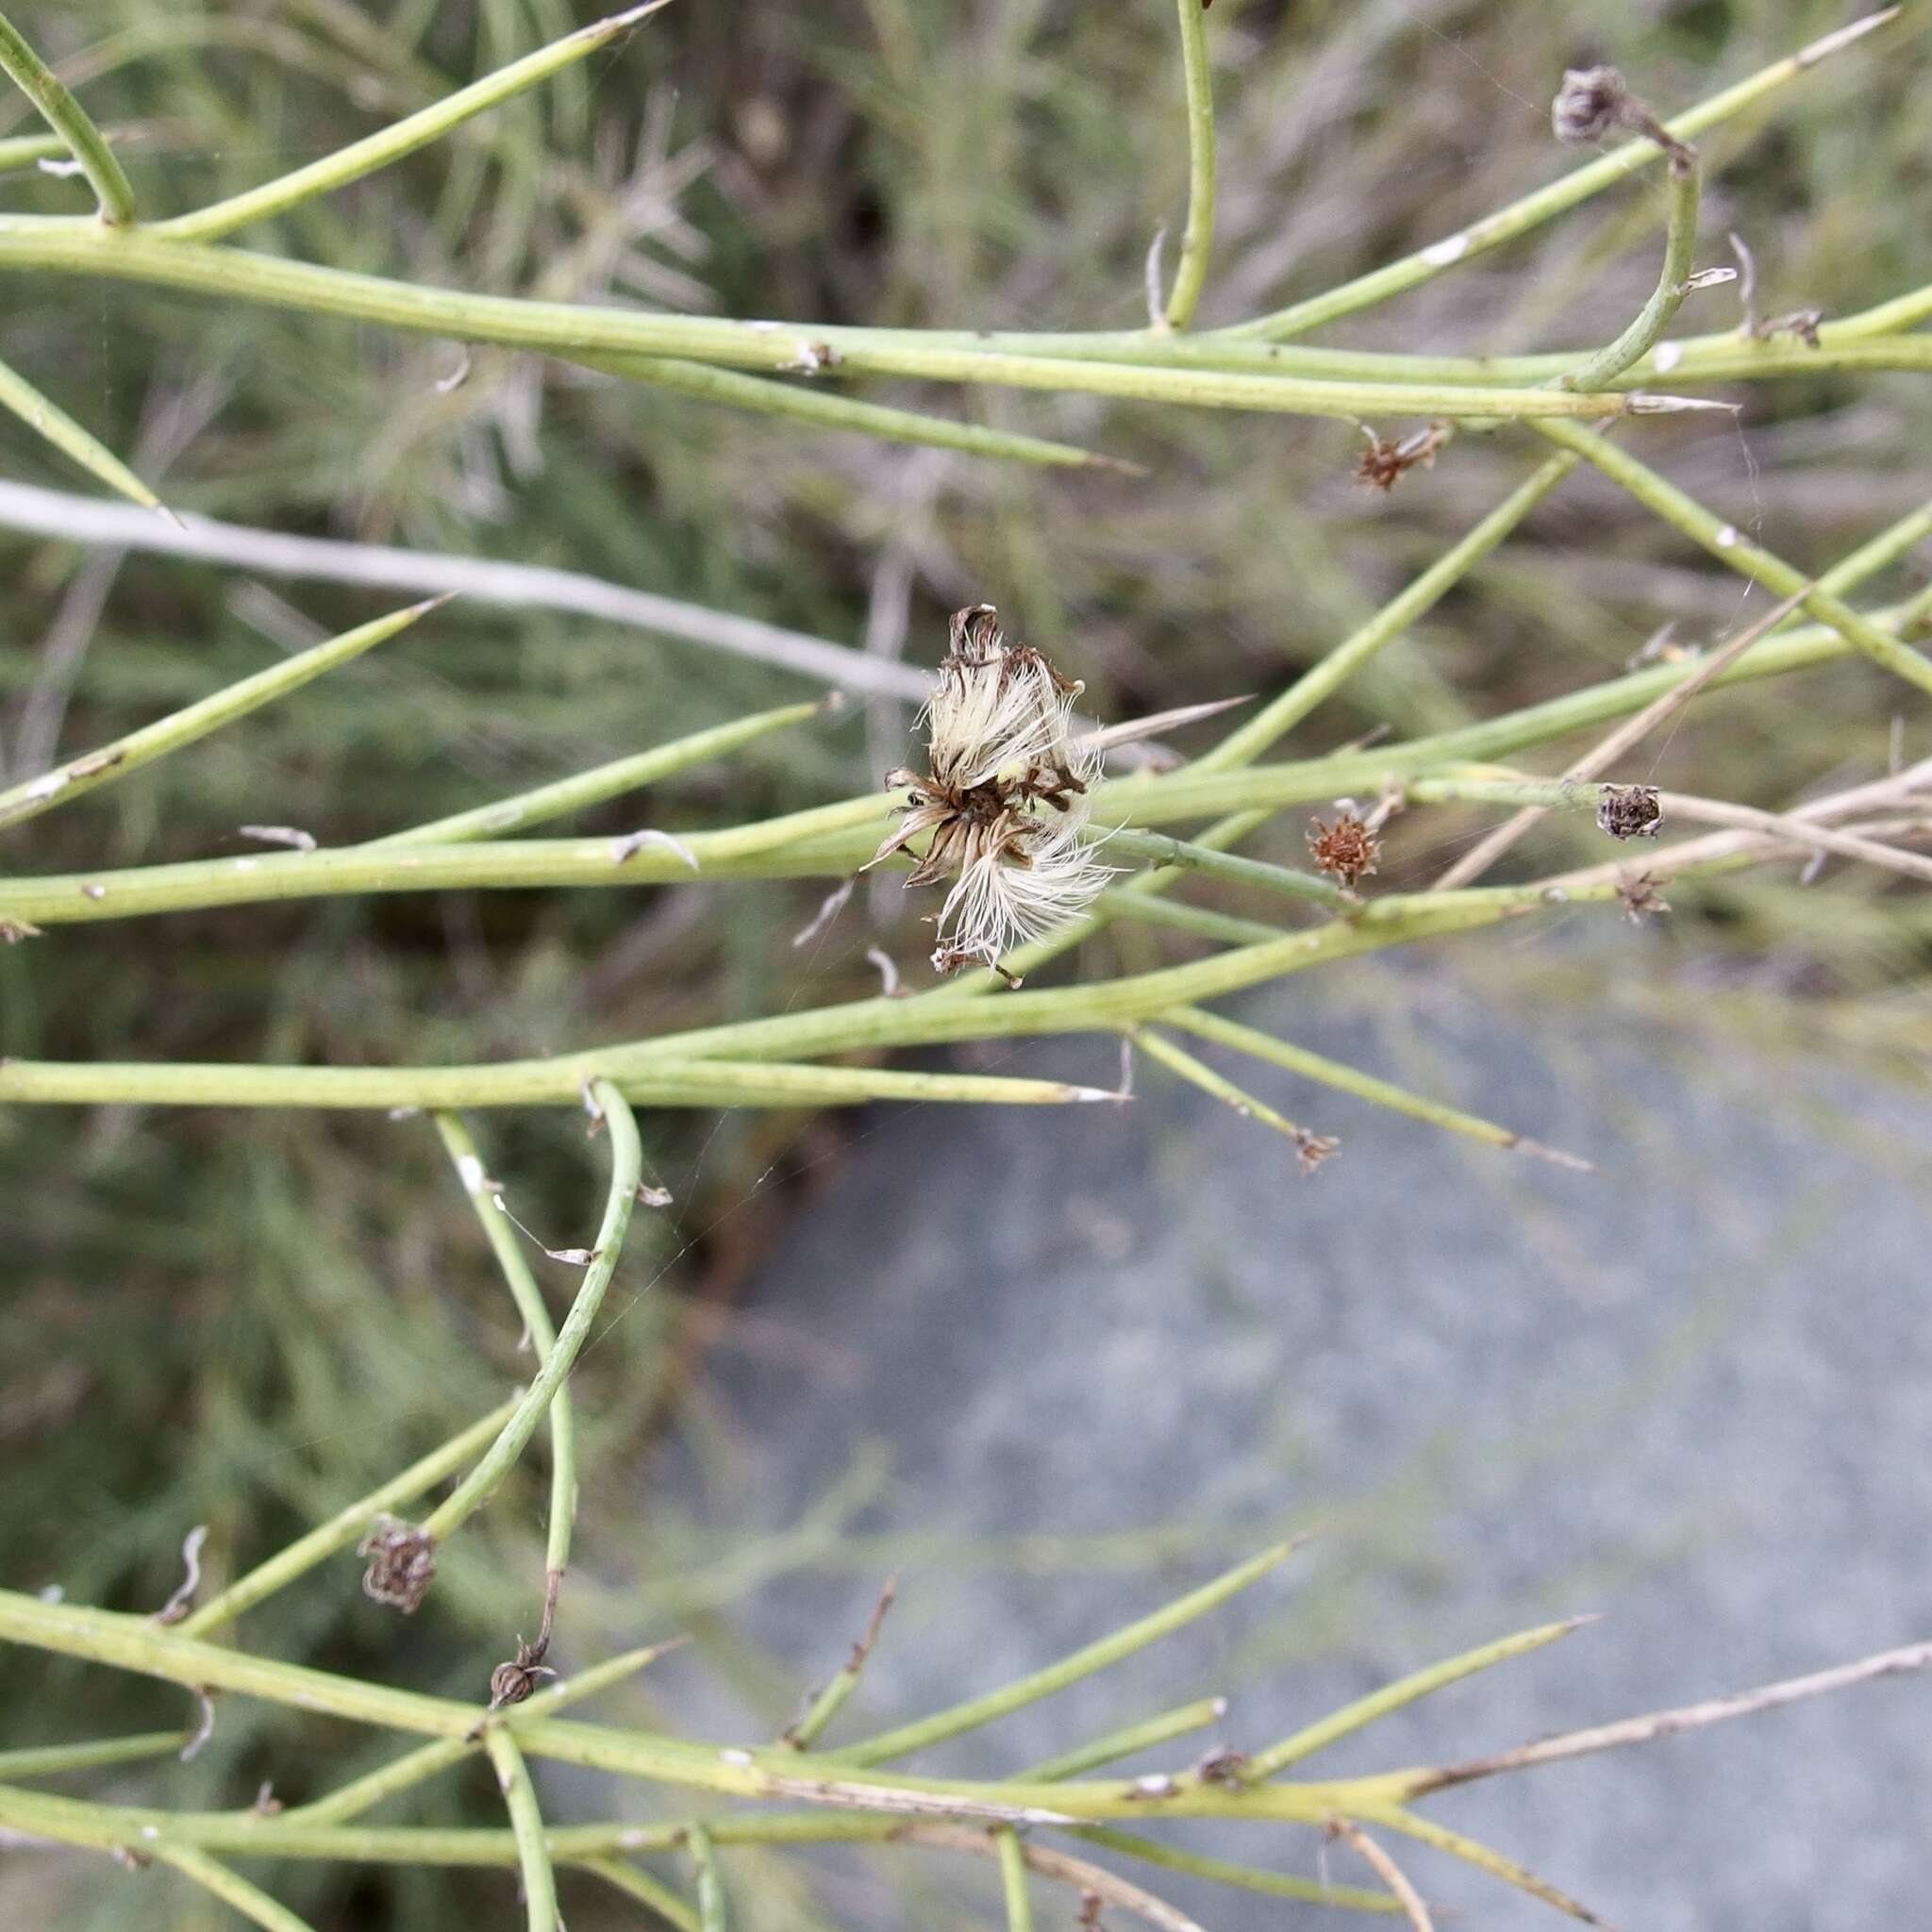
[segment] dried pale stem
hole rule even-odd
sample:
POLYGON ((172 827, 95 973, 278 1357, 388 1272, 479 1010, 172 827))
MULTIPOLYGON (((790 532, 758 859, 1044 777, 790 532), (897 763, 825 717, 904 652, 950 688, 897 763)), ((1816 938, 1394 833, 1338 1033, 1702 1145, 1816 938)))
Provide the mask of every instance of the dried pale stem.
POLYGON ((1351 1846, 1367 1862, 1398 1903, 1413 1932, 1433 1932, 1433 1923, 1424 1900, 1393 1858, 1355 1824, 1339 1818, 1329 1827, 1332 1834, 1351 1846))

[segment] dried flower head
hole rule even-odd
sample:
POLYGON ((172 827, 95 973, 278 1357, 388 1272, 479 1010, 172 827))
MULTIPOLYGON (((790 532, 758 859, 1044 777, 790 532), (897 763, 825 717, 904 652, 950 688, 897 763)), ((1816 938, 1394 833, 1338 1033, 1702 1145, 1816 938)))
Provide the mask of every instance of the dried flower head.
POLYGON ((1622 880, 1617 887, 1618 894, 1627 915, 1633 923, 1641 924, 1648 918, 1670 912, 1671 908, 1658 890, 1659 881, 1648 871, 1622 880))
POLYGON ((1361 426, 1369 446, 1358 459, 1353 477, 1357 483, 1388 492, 1413 467, 1432 467, 1436 455, 1448 440, 1449 428, 1445 423, 1436 422, 1396 441, 1386 441, 1365 425, 1361 426))
POLYGON ((1381 845, 1372 826, 1351 805, 1343 804, 1332 822, 1313 818, 1307 833, 1307 845, 1317 868, 1349 890, 1364 875, 1375 872, 1381 845))
POLYGON ((1623 787, 1607 784, 1602 790, 1597 809, 1598 826, 1609 836, 1620 841, 1657 837, 1664 822, 1657 789, 1642 785, 1623 787))
POLYGON ((1304 1129, 1294 1137, 1298 1158, 1304 1174, 1309 1174, 1339 1149, 1340 1140, 1334 1137, 1318 1135, 1304 1129))
POLYGON ((1674 173, 1683 175, 1695 162, 1696 151, 1666 131, 1648 106, 1633 94, 1620 71, 1612 66, 1603 65, 1566 72, 1552 105, 1552 126, 1557 139, 1568 144, 1584 144, 1599 140, 1619 127, 1640 133, 1656 142, 1667 153, 1674 173))
POLYGON ((436 1574, 435 1541, 425 1529, 388 1516, 379 1517, 358 1547, 358 1554, 371 1558, 363 1578, 363 1592, 373 1600, 409 1614, 419 1607, 436 1574))
POLYGON ((926 774, 896 770, 886 780, 909 791, 902 821, 868 862, 875 864, 923 834, 931 834, 925 851, 907 878, 908 887, 956 880, 939 914, 934 966, 946 974, 974 961, 998 970, 1005 951, 1059 930, 1085 910, 1111 875, 1086 837, 1090 788, 1098 772, 1097 756, 1073 737, 1071 705, 1082 687, 1062 677, 1038 650, 1007 642, 993 606, 980 605, 961 610, 952 620, 950 651, 938 669, 934 691, 921 716, 928 741, 926 774))

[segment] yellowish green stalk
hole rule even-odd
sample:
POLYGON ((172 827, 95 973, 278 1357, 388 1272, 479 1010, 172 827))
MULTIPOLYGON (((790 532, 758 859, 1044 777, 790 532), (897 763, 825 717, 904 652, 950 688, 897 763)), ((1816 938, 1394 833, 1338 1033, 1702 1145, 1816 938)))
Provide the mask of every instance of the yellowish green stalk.
POLYGON ((0 68, 16 83, 77 161, 95 193, 101 224, 115 226, 130 225, 137 219, 133 192, 123 169, 96 125, 60 80, 4 15, 0 15, 0 68))
POLYGON ((176 1754, 190 1740, 191 1733, 177 1730, 135 1735, 81 1743, 35 1747, 0 1751, 0 1780, 9 1781, 103 1767, 176 1754))
POLYGON ((501 1726, 488 1726, 483 1742, 495 1773, 518 1850, 528 1932, 558 1932, 559 1922, 553 1866, 545 1840, 544 1824, 529 1771, 510 1731, 501 1726))
POLYGON ((1136 1047, 1201 1091, 1228 1107, 1243 1118, 1256 1120, 1291 1141, 1302 1152, 1305 1162, 1318 1158, 1319 1138, 1149 1027, 1135 1027, 1128 1036, 1136 1047))
POLYGON ((1331 880, 1316 874, 1219 852, 1211 847, 1149 832, 1107 828, 1097 833, 1095 841, 1106 856, 1170 866, 1228 883, 1248 886, 1342 911, 1357 904, 1355 897, 1331 880))
POLYGON ((1279 1874, 1175 1847, 1110 1826, 1092 1825, 1078 1827, 1073 1835, 1085 1840, 1166 1869, 1244 1890, 1352 1910, 1387 1913, 1400 1909, 1385 1893, 1343 1886, 1329 1885, 1290 1874, 1279 1874))
POLYGON ((1034 1921, 1031 1904, 1028 1874, 1021 1840, 1013 1827, 998 1827, 994 1832, 1008 1932, 1033 1932, 1034 1921))
POLYGON ((686 1834, 686 1843, 694 1870, 698 1924, 703 1932, 726 1932, 727 1918, 722 1875, 714 1841, 708 1830, 702 1824, 693 1824, 686 1834))
POLYGON ((397 635, 447 599, 438 598, 398 611, 332 639, 152 724, 36 777, 0 792, 0 828, 16 824, 126 775, 290 693, 397 635))
POLYGON ((1467 1836, 1407 1809, 1397 1807, 1374 1812, 1372 1821, 1457 1858, 1574 1918, 1594 1924, 1603 1923, 1594 1914, 1573 1898, 1515 1861, 1467 1836))
POLYGON ((652 1910, 679 1932, 704 1932, 697 1914, 690 1904, 645 1870, 612 1857, 575 1860, 579 1868, 590 1873, 652 1910))

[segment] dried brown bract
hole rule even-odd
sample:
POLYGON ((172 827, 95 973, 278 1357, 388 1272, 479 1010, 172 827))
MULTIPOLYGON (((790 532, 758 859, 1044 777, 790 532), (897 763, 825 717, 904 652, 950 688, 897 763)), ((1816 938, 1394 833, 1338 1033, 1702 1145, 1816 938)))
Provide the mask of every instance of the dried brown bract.
POLYGON ((374 1601, 395 1607, 406 1615, 413 1613, 421 1605, 436 1574, 435 1541, 422 1528, 387 1516, 378 1519, 358 1547, 358 1554, 371 1558, 363 1577, 363 1592, 374 1601))
POLYGON ((9 945, 17 944, 27 939, 42 936, 42 929, 28 922, 8 918, 0 918, 0 941, 9 945))
POLYGON ((1325 1160, 1337 1152, 1341 1143, 1338 1138, 1315 1134, 1305 1129, 1297 1133, 1294 1143, 1303 1174, 1311 1174, 1325 1160))
POLYGON ((494 1667, 490 1681, 491 1697, 488 1708, 491 1711, 524 1702, 533 1693, 541 1680, 556 1676, 557 1673, 543 1664, 550 1643, 557 1602, 562 1580, 562 1572, 553 1571, 547 1574, 545 1597, 539 1635, 534 1642, 527 1642, 519 1636, 516 1658, 494 1667))
POLYGON ((1307 832, 1307 845, 1317 869, 1349 890, 1354 888, 1362 876, 1375 872, 1381 849, 1379 840, 1368 822, 1351 806, 1343 806, 1331 823, 1315 817, 1307 832))
POLYGON ((1599 827, 1609 836, 1621 841, 1638 838, 1657 838, 1664 821, 1657 790, 1649 786, 1606 786, 1600 796, 1596 815, 1599 827))
POLYGON ((1797 337, 1809 348, 1817 349, 1822 346, 1818 328, 1824 318, 1824 309, 1816 308, 1805 308, 1778 316, 1758 321, 1749 326, 1747 333, 1757 340, 1767 340, 1780 334, 1788 334, 1797 337))
POLYGON ((1204 1756, 1194 1767, 1196 1776, 1206 1783, 1238 1789, 1245 1788, 1247 1783, 1246 1771, 1249 1761, 1248 1754, 1231 1748, 1220 1747, 1204 1756))
POLYGON ((1369 446, 1359 458, 1354 473, 1354 481, 1388 493, 1412 467, 1431 468, 1436 456, 1448 440, 1449 425, 1441 422, 1436 422, 1394 442, 1384 439, 1366 425, 1361 426, 1369 446))
POLYGON ((1061 676, 1038 650, 1007 642, 994 607, 980 604, 955 613, 948 654, 938 668, 934 692, 921 717, 928 739, 927 772, 893 771, 886 780, 909 791, 902 821, 867 863, 875 864, 924 833, 930 835, 925 851, 907 877, 908 888, 955 879, 941 913, 934 966, 946 973, 974 961, 996 969, 1008 948, 1055 933, 1083 912, 1111 875, 1084 836, 1090 786, 1097 775, 1097 758, 1071 736, 1071 700, 1083 687, 1061 676))
POLYGON ((1632 923, 1641 924, 1648 918, 1670 912, 1670 906, 1658 891, 1659 881, 1648 871, 1621 881, 1618 887, 1618 896, 1632 923))

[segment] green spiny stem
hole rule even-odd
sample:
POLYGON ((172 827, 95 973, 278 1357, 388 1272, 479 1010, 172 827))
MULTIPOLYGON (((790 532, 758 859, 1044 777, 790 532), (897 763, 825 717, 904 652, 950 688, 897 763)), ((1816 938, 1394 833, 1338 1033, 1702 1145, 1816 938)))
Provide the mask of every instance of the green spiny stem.
POLYGON ((316 646, 252 676, 241 680, 185 708, 36 777, 0 792, 0 828, 14 825, 126 775, 290 693, 397 635, 447 599, 441 597, 397 611, 316 646))
POLYGON ((245 1878, 192 1846, 177 1844, 155 1845, 152 1856, 176 1870, 269 1932, 311 1932, 308 1923, 245 1878))
POLYGON ((1593 391, 1607 386, 1652 351, 1689 293, 1701 196, 1699 171, 1694 158, 1682 162, 1674 156, 1668 169, 1668 212, 1664 258, 1657 285, 1641 311, 1615 340, 1560 379, 1560 387, 1593 391))
POLYGON ((1189 189, 1186 223, 1176 276, 1162 317, 1168 330, 1182 331, 1190 326, 1205 286, 1213 241, 1216 188, 1216 147, 1211 69, 1207 42, 1206 8, 1199 0, 1176 0, 1187 108, 1189 154, 1189 189))
POLYGON ((88 430, 4 362, 0 362, 0 408, 13 414, 72 459, 112 489, 147 508, 167 514, 158 498, 143 482, 88 430))
POLYGON ((1030 1780, 1055 1781, 1074 1776, 1218 1723, 1227 1710, 1227 1699, 1218 1696, 1199 1700, 1113 1731, 1034 1766, 1022 1774, 1030 1780))
POLYGON ((490 804, 366 841, 363 850, 463 842, 496 838, 564 816, 652 784, 710 759, 723 757, 774 732, 838 708, 823 701, 802 703, 749 715, 490 804))
POLYGON ((620 1259, 641 1179, 641 1148, 632 1111, 621 1092, 607 1080, 592 1076, 587 1083, 586 1105, 593 1104, 608 1134, 612 1167, 606 1207, 581 1287, 553 1345, 542 1356, 539 1372, 494 1441, 449 1497, 425 1520, 423 1528, 437 1542, 444 1541, 492 1495, 515 1464, 535 1429, 560 1392, 585 1341, 620 1259))
POLYGON ((1297 1545, 1283 1541, 1149 1615, 1047 1668, 1033 1673, 999 1690, 924 1719, 824 1756, 825 1761, 862 1767, 889 1762, 993 1722, 1106 1668, 1212 1610, 1280 1566, 1297 1545))
MULTIPOLYGON (((1144 474, 1138 465, 1054 441, 964 421, 876 404, 833 391, 693 361, 669 358, 583 356, 572 358, 586 366, 654 388, 747 411, 787 419, 819 428, 848 431, 886 441, 953 450, 985 458, 1047 466, 1101 468, 1130 475, 1144 474)), ((794 374, 809 375, 819 373, 801 364, 794 374)))
POLYGON ((1610 417, 1704 407, 1682 399, 1607 393, 1592 396, 1550 390, 1483 390, 1435 384, 1354 384, 1216 371, 1063 360, 1052 357, 934 347, 911 334, 749 323, 542 302, 441 290, 270 257, 228 246, 168 241, 139 231, 108 235, 89 222, 17 215, 0 217, 0 267, 107 276, 455 339, 546 352, 570 359, 671 356, 769 374, 836 365, 841 373, 1113 396, 1124 400, 1357 420, 1363 415, 1545 419, 1610 417))
MULTIPOLYGON (((1566 449, 1581 455, 1646 507, 1720 560, 1783 597, 1806 588, 1807 575, 1754 542, 1635 458, 1598 436, 1575 431, 1565 424, 1532 425, 1566 449)), ((1893 675, 1924 691, 1932 692, 1932 662, 1830 592, 1813 587, 1801 607, 1893 675)))
POLYGON ((123 169, 96 125, 59 79, 5 17, 0 14, 0 68, 17 84, 78 162, 95 192, 101 225, 129 225, 137 220, 133 192, 123 169))
MULTIPOLYGON (((501 1272, 540 1365, 546 1361, 556 1343, 556 1330, 542 1294, 517 1237, 487 1176, 487 1171, 465 1123, 453 1113, 438 1112, 433 1121, 501 1272)), ((552 1468, 546 1557, 546 1575, 560 1578, 568 1568, 577 1502, 576 1435, 573 1405, 567 1385, 558 1388, 547 1412, 552 1468)))
MULTIPOLYGON (((595 1050, 574 1057, 469 1067, 358 1068, 245 1066, 182 1062, 59 1063, 0 1060, 0 1103, 125 1104, 367 1108, 501 1107, 574 1101, 603 1063, 595 1050)), ((691 1062, 655 1061, 613 1079, 622 1093, 638 1104, 691 1108, 855 1106, 878 1101, 1013 1106, 1055 1106, 1114 1100, 1112 1092, 1045 1080, 873 1068, 715 1060, 691 1062)))
POLYGON ((1556 1153, 1507 1128, 1424 1096, 1206 1009, 1191 1006, 1174 1008, 1158 1016, 1161 1021, 1334 1089, 1469 1139, 1500 1147, 1528 1151, 1576 1168, 1590 1165, 1575 1157, 1556 1153))
MULTIPOLYGON (((1662 147, 1642 138, 1571 172, 1562 178, 1409 256, 1332 290, 1223 333, 1233 338, 1254 337, 1281 341, 1386 300, 1538 227, 1662 158, 1662 147)), ((1738 113, 1900 14, 1902 8, 1893 5, 1835 31, 1664 123, 1667 132, 1686 142, 1738 113)))
MULTIPOLYGON (((1130 1780, 1063 1783, 950 1780, 896 1774, 887 1777, 835 1757, 775 1749, 725 1749, 658 1734, 555 1719, 518 1722, 515 1740, 525 1753, 621 1775, 738 1795, 910 1816, 934 1815, 1012 1823, 1148 1817, 1146 1795, 1130 1780)), ((189 1685, 252 1696, 356 1722, 451 1739, 467 1739, 486 1715, 478 1707, 364 1682, 191 1640, 145 1620, 0 1591, 0 1640, 76 1657, 189 1685)), ((140 1844, 148 1825, 178 1841, 263 1853, 379 1841, 370 1827, 291 1827, 254 1813, 180 1814, 95 1806, 7 1789, 0 1824, 16 1824, 28 1807, 95 1824, 94 1842, 140 1844)), ((1397 1799, 1400 1774, 1308 1784, 1277 1783, 1236 1791, 1206 1781, 1180 1780, 1161 1804, 1162 1815, 1243 1817, 1307 1823, 1397 1799)), ((643 1827, 614 1827, 582 1840, 567 1831, 548 1834, 555 1852, 564 1857, 661 1843, 643 1827)), ((418 1845, 436 1842, 433 1834, 408 1836, 418 1845)))
POLYGON ((669 0, 655 0, 591 25, 518 60, 367 138, 278 178, 191 213, 150 225, 149 233, 180 242, 211 242, 332 192, 388 166, 610 43, 669 0))
POLYGON ((461 1740, 441 1740, 424 1745, 310 1803, 282 1811, 283 1822, 308 1824, 333 1824, 356 1818, 390 1797, 448 1769, 481 1749, 481 1738, 491 1726, 514 1727, 577 1704, 643 1669, 681 1643, 682 1640, 674 1640, 616 1656, 544 1687, 520 1705, 497 1712, 479 1728, 461 1740))
POLYGON ((554 1872, 545 1837, 544 1822, 527 1767, 511 1733, 499 1725, 486 1728, 484 1744, 495 1772, 517 1846, 525 1904, 528 1932, 557 1932, 559 1923, 554 1872))
POLYGON ((182 1636, 196 1637, 224 1626, 359 1539, 381 1515, 406 1505, 463 1466, 507 1423, 515 1410, 515 1403, 507 1402, 387 1482, 299 1538, 186 1617, 175 1628, 182 1636))
POLYGON ((1262 1780, 1383 1717, 1467 1676, 1542 1648, 1594 1620, 1586 1616, 1542 1625, 1488 1643, 1414 1673, 1348 1705, 1251 1757, 1242 1768, 1242 1777, 1262 1780))

